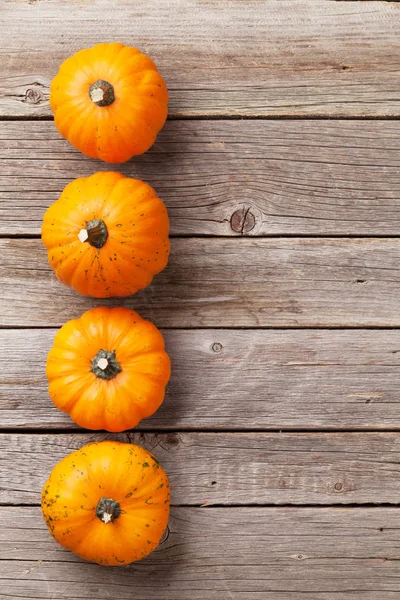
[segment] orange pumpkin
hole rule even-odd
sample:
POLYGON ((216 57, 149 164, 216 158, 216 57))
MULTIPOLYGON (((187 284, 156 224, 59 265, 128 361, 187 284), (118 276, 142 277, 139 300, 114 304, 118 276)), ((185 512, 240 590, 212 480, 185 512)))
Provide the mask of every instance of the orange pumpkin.
POLYGON ((65 457, 53 469, 42 491, 42 512, 50 532, 60 544, 86 560, 108 566, 122 566, 144 558, 157 547, 167 526, 169 514, 170 496, 168 478, 157 460, 148 452, 139 446, 110 441, 89 444, 65 457))
POLYGON ((153 61, 135 48, 125 46, 119 43, 102 43, 88 49, 81 50, 63 62, 50 87, 50 102, 54 115, 55 124, 60 133, 75 147, 88 156, 112 163, 119 163, 129 160, 132 156, 144 153, 152 146, 167 117, 168 111, 168 94, 166 86, 153 61))
POLYGON ((115 308, 98 307, 85 312, 80 318, 67 322, 56 334, 53 346, 48 355, 46 372, 49 383, 49 395, 57 407, 68 413, 77 424, 85 428, 118 432, 136 427, 140 420, 153 414, 163 402, 166 385, 170 376, 170 360, 164 349, 163 336, 153 324, 141 318, 135 311, 123 307, 115 308))
POLYGON ((98 297, 129 296, 150 284, 154 275, 162 270, 167 264, 170 248, 169 237, 169 221, 166 207, 150 186, 139 180, 128 178, 116 172, 99 172, 87 178, 79 178, 68 184, 57 201, 52 204, 45 213, 42 228, 42 240, 48 251, 49 262, 59 280, 82 294, 98 297))

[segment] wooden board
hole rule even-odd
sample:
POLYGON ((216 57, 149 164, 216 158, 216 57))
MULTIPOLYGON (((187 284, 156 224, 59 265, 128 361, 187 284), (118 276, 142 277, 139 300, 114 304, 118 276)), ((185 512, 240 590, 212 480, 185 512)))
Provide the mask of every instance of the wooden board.
POLYGON ((399 116, 400 100, 398 96, 398 70, 400 11, 396 2, 334 2, 327 0, 283 0, 228 2, 187 0, 115 1, 110 12, 108 0, 84 0, 40 2, 33 0, 1 1, 1 49, 0 114, 13 117, 19 116, 30 117, 49 116, 49 83, 63 60, 76 51, 99 42, 116 41, 137 46, 154 58, 170 89, 170 111, 173 116, 224 115, 247 116, 399 116))
POLYGON ((400 412, 398 376, 400 353, 399 205, 400 193, 398 58, 400 51, 400 2, 313 0, 228 0, 152 0, 101 0, 0 0, 0 349, 0 599, 9 600, 241 600, 398 600, 400 592, 398 570, 400 539, 400 412), (126 175, 147 180, 165 201, 171 218, 172 252, 169 266, 147 290, 132 298, 103 301, 84 298, 58 283, 49 268, 39 236, 43 213, 71 179, 115 167, 126 175), (172 489, 172 515, 165 539, 149 559, 122 569, 106 569, 82 561, 56 544, 48 533, 40 513, 40 491, 54 464, 69 452, 94 439, 109 438, 141 444, 154 453, 168 472, 172 489), (57 328, 90 307, 102 304, 131 306, 162 328, 173 369, 163 407, 133 432, 112 435, 81 430, 48 399, 45 360, 57 328), (63 60, 82 47, 113 40, 140 47, 154 58, 170 90, 170 118, 151 151, 123 165, 112 166, 85 158, 57 134, 49 105, 49 83, 63 60))
MULTIPOLYGON (((130 298, 101 301, 102 304, 131 306, 161 327, 193 328, 202 327, 324 327, 328 326, 355 327, 367 326, 398 327, 400 323, 399 239, 393 239, 235 239, 174 239, 169 265, 147 289, 130 298)), ((46 251, 39 239, 1 239, 0 244, 1 265, 0 326, 57 326, 101 302, 81 296, 57 282, 47 262, 46 251)))
MULTIPOLYGON (((123 174, 148 181, 166 203, 169 211, 172 235, 368 235, 397 235, 400 227, 399 199, 400 195, 400 159, 398 149, 400 123, 395 121, 248 121, 195 121, 169 121, 153 148, 146 154, 118 167, 123 174)), ((44 211, 58 197, 65 185, 75 177, 87 176, 98 170, 110 170, 116 167, 88 159, 75 150, 57 133, 53 122, 32 122, 11 121, 0 124, 0 234, 39 235, 44 211)))
MULTIPOLYGON (((369 331, 299 330, 291 331, 255 330, 232 331, 220 330, 165 331, 166 346, 172 360, 172 374, 164 404, 156 414, 140 423, 139 429, 162 429, 171 430, 188 428, 231 429, 400 429, 400 412, 398 376, 400 356, 400 330, 369 331)), ((48 396, 45 363, 56 330, 1 330, 0 345, 4 359, 0 375, 0 428, 76 428, 69 416, 55 408, 48 396)))
POLYGON ((93 600, 132 600, 132 593, 139 600, 202 600, 218 599, 263 600, 393 600, 397 600, 400 590, 398 570, 400 535, 400 511, 396 508, 352 509, 316 508, 273 508, 251 507, 229 508, 174 508, 171 515, 169 536, 149 558, 128 567, 108 568, 83 562, 58 546, 47 531, 38 508, 15 508, 5 507, 0 509, 1 526, 0 531, 0 597, 5 599, 74 600, 88 599, 93 600))
POLYGON ((156 456, 169 476, 172 493, 172 505, 179 505, 350 504, 399 504, 400 433, 225 433, 215 432, 155 434, 151 433, 95 434, 89 432, 85 434, 36 435, 28 434, 0 434, 0 504, 25 504, 40 503, 41 490, 55 464, 69 453, 94 440, 112 439, 144 446, 156 456))

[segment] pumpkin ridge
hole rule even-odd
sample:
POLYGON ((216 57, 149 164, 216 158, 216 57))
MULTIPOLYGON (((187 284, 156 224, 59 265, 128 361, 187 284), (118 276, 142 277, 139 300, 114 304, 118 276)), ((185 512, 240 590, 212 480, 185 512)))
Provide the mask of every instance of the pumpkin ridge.
POLYGON ((79 401, 83 394, 88 388, 87 382, 83 381, 81 385, 76 387, 73 393, 70 394, 66 400, 62 393, 65 386, 64 377, 60 376, 59 378, 53 380, 49 386, 49 392, 55 404, 60 410, 69 414, 74 408, 79 401), (61 393, 57 392, 57 387, 58 387, 61 393), (61 400, 58 399, 61 395, 61 400))

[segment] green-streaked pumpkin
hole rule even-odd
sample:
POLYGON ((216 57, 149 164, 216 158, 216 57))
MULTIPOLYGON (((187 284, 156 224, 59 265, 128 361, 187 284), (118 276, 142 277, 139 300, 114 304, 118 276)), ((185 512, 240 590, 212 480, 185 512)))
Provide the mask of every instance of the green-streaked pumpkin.
POLYGON ((129 178, 115 172, 99 172, 87 178, 79 178, 68 184, 57 201, 50 206, 44 216, 42 228, 42 240, 48 251, 48 259, 59 280, 82 294, 101 298, 115 296, 129 296, 149 285, 155 275, 166 266, 170 250, 168 213, 164 204, 157 196, 155 190, 142 181, 129 178))
POLYGON ((168 478, 157 460, 146 450, 136 445, 109 441, 88 444, 65 457, 53 469, 42 491, 42 506, 43 516, 52 535, 61 545, 86 560, 108 566, 122 566, 144 558, 157 547, 168 524, 170 497, 168 478))

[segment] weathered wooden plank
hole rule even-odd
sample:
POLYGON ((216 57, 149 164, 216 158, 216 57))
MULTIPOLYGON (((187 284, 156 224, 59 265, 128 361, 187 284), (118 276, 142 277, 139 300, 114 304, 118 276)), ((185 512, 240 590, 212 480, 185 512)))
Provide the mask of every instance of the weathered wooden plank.
MULTIPOLYGON (((400 227, 400 161, 398 147, 400 124, 394 121, 201 121, 169 121, 152 149, 143 156, 119 167, 125 175, 143 179, 153 185, 167 204, 171 220, 171 232, 175 235, 280 235, 284 234, 341 235, 397 235, 400 227)), ((0 234, 39 234, 44 210, 57 198, 65 185, 75 177, 89 175, 98 170, 110 170, 110 165, 85 158, 58 134, 52 122, 10 122, 2 122, 0 129, 0 234)))
MULTIPOLYGON (((250 429, 400 429, 400 407, 398 396, 398 371, 400 362, 400 330, 351 331, 317 330, 242 330, 200 330, 178 331, 163 331, 172 361, 172 374, 164 403, 154 416, 141 422, 140 429, 163 429, 170 430, 186 428, 250 429)), ((1 330, 0 338, 3 359, 0 374, 0 428, 75 428, 74 424, 67 415, 54 407, 48 396, 44 365, 56 330, 1 330)))
POLYGON ((173 505, 254 504, 308 504, 399 503, 400 433, 195 433, 197 432, 164 434, 143 433, 105 434, 72 434, 44 435, 0 434, 0 503, 5 504, 25 504, 40 503, 41 490, 55 464, 69 453, 94 440, 111 439, 138 444, 147 448, 159 459, 170 479, 173 505))
POLYGON ((333 2, 325 0, 277 0, 222 3, 217 1, 175 0, 166 3, 162 0, 128 2, 116 0, 110 13, 108 0, 76 1, 73 6, 63 0, 47 2, 0 0, 0 11, 2 16, 0 62, 2 66, 0 109, 2 116, 49 116, 48 86, 61 61, 77 50, 99 42, 116 40, 139 47, 154 58, 166 80, 170 91, 170 111, 172 115, 271 115, 366 116, 399 115, 398 68, 400 12, 396 2, 333 2))
POLYGON ((251 507, 227 508, 174 508, 171 515, 169 536, 149 558, 128 567, 114 569, 83 562, 58 546, 48 533, 41 517, 39 508, 20 508, 2 507, 0 511, 2 526, 0 530, 0 597, 44 600, 57 599, 131 600, 133 591, 137 600, 208 600, 212 598, 250 600, 356 600, 396 600, 400 591, 398 568, 400 537, 400 511, 396 508, 354 509, 313 508, 273 508, 251 507))
MULTIPOLYGON (((207 239, 173 239, 170 264, 147 289, 130 298, 101 301, 105 304, 133 307, 160 326, 181 328, 256 326, 260 327, 347 326, 400 326, 399 239, 266 239, 253 238, 234 239, 207 239)), ((98 304, 99 300, 85 298, 57 282, 47 262, 46 251, 39 239, 1 239, 0 244, 1 265, 0 270, 0 326, 56 326, 98 304)))

